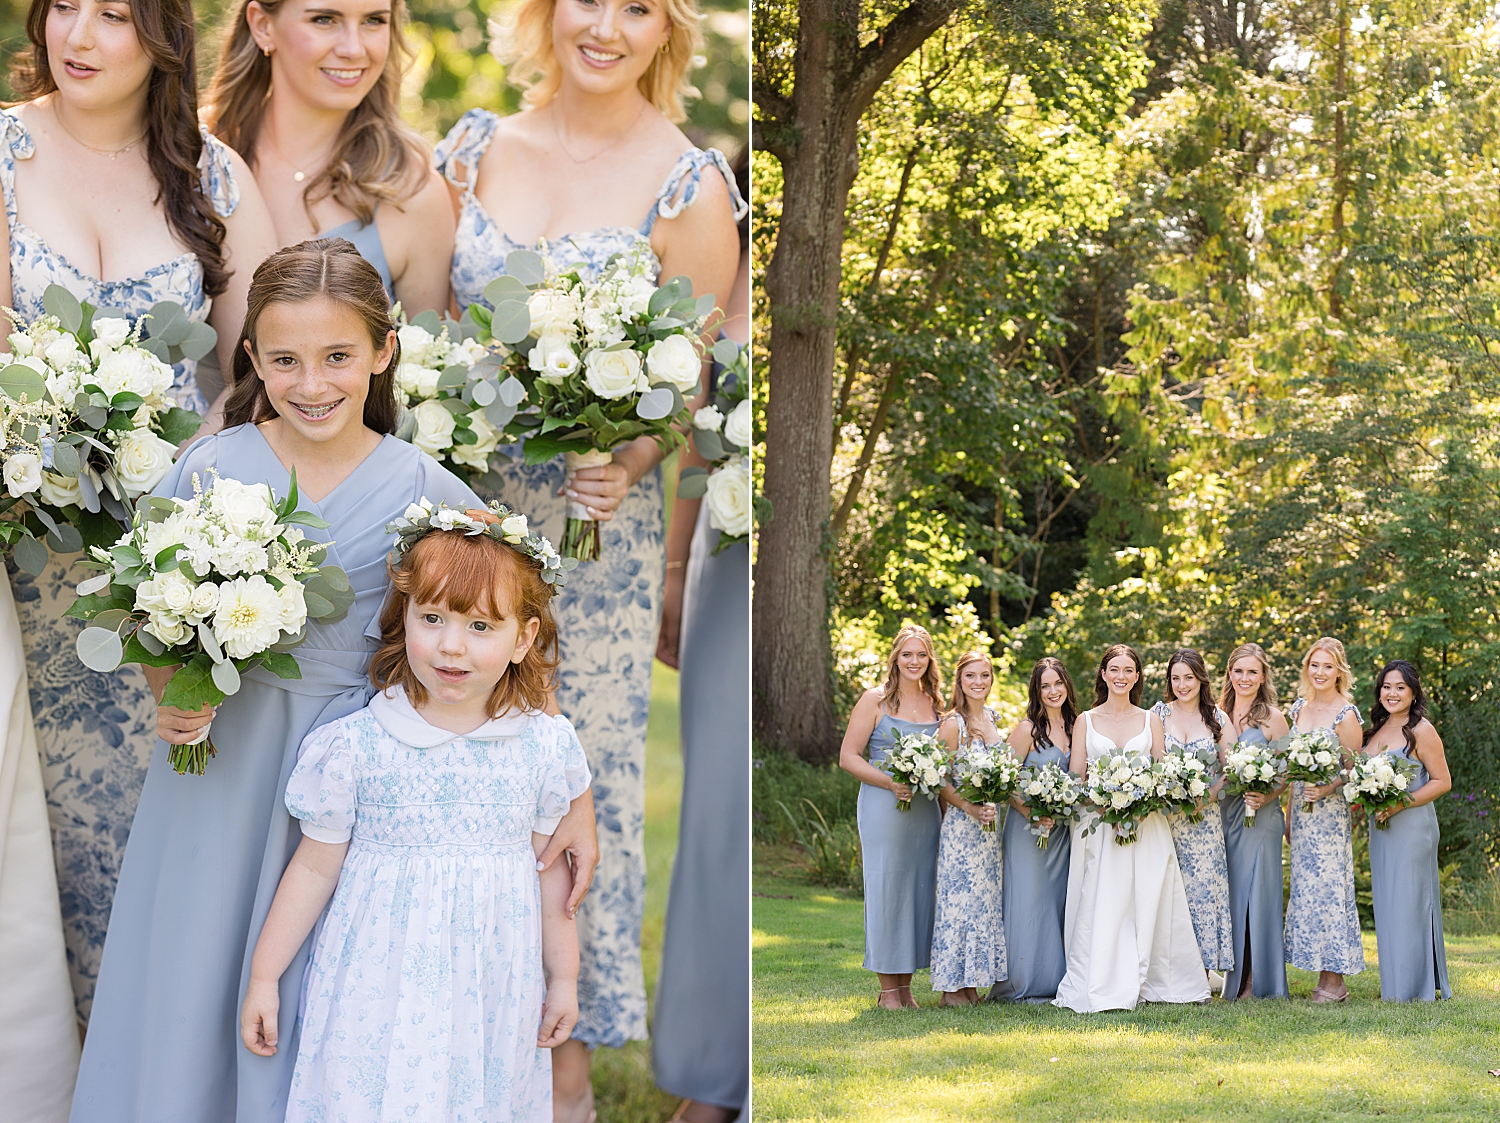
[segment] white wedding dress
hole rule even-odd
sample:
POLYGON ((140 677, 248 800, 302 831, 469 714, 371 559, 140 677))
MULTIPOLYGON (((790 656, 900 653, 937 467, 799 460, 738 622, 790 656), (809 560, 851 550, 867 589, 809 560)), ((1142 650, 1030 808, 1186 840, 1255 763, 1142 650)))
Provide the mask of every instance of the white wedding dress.
MULTIPOLYGON (((1183 1003, 1203 1001, 1210 993, 1169 826, 1163 814, 1155 812, 1139 825, 1136 842, 1117 845, 1113 828, 1104 823, 1085 838, 1081 832, 1093 816, 1073 821, 1064 931, 1067 970, 1053 1003, 1083 1013, 1134 1008, 1139 1001, 1183 1003)), ((1120 747, 1093 729, 1090 712, 1084 714, 1087 754, 1090 761, 1119 750, 1142 754, 1150 751, 1150 716, 1140 732, 1120 747)))

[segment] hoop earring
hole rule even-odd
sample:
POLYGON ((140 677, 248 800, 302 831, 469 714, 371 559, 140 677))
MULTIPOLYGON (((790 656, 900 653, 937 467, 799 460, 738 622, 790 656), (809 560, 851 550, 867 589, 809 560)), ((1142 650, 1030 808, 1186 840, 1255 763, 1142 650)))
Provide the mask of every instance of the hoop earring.
POLYGON ((670 46, 670 40, 662 43, 660 49, 660 53, 664 55, 668 53, 670 46))

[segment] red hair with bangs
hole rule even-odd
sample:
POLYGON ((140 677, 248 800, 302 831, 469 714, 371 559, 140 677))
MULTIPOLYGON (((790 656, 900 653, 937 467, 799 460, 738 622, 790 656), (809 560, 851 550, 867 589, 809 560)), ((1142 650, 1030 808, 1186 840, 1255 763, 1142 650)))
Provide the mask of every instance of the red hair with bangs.
MULTIPOLYGON (((549 700, 558 664, 556 623, 551 610, 551 587, 542 580, 539 563, 487 536, 437 530, 421 536, 396 564, 390 565, 392 593, 381 613, 382 644, 370 662, 370 680, 381 691, 400 684, 415 707, 427 704, 427 692, 410 667, 406 651, 405 613, 410 602, 443 606, 454 612, 485 615, 496 621, 513 614, 522 629, 533 618, 540 622, 536 639, 521 662, 511 664, 490 695, 488 710, 492 718, 511 710, 542 711, 549 700)), ((498 521, 491 512, 472 509, 466 514, 488 522, 498 521)))

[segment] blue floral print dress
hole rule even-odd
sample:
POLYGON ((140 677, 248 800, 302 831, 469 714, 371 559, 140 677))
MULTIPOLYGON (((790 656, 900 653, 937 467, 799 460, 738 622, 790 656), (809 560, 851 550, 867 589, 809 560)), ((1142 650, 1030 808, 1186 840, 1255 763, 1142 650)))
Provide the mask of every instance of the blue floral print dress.
MULTIPOLYGON (((579 985, 580 1019, 574 1036, 589 1045, 617 1046, 647 1036, 645 990, 639 942, 644 910, 644 750, 651 672, 662 603, 665 554, 661 471, 655 469, 637 482, 613 517, 602 526, 601 559, 581 564, 554 603, 560 639, 559 705, 577 729, 592 770, 601 861, 592 888, 578 913, 581 962, 579 985)), ((507 254, 526 247, 510 238, 474 194, 478 166, 501 118, 485 109, 466 112, 434 153, 438 170, 463 190, 450 282, 459 308, 482 301, 483 286, 503 272, 507 254)), ((596 275, 614 255, 646 247, 658 218, 673 218, 696 201, 704 173, 723 175, 739 218, 745 209, 724 156, 716 150, 689 149, 676 163, 639 228, 606 227, 547 241, 541 248, 557 268, 581 264, 585 275, 596 275)), ((497 469, 504 482, 498 494, 476 484, 481 499, 499 498, 527 513, 534 526, 554 542, 561 542, 566 504, 556 493, 565 479, 563 458, 526 466, 519 445, 501 449, 512 459, 497 469)), ((661 266, 652 254, 654 280, 661 266)))
MULTIPOLYGON (((30 700, 45 774, 69 962, 79 1016, 87 1020, 120 863, 155 740, 156 711, 152 695, 138 666, 127 665, 108 675, 88 670, 77 658, 75 640, 84 622, 62 617, 73 602, 75 585, 92 573, 71 567, 71 558, 54 555, 38 578, 18 570, 7 560, 26 655, 30 700)), ((189 252, 124 281, 101 281, 79 271, 19 219, 15 183, 16 161, 33 158, 34 139, 13 111, 0 112, 0 180, 8 220, 13 309, 26 321, 44 315, 43 296, 48 285, 58 284, 95 307, 113 307, 137 318, 164 299, 180 303, 194 322, 207 320, 212 301, 203 290, 203 264, 189 252)), ((240 203, 228 148, 205 131, 199 167, 202 189, 220 216, 229 217, 240 203)), ((169 397, 180 406, 205 414, 207 408, 195 380, 195 362, 178 363, 169 397)))
MULTIPOLYGON (((1305 970, 1355 974, 1365 968, 1355 891, 1350 808, 1339 790, 1314 803, 1312 812, 1302 811, 1302 782, 1292 782, 1290 794, 1290 889, 1285 920, 1285 955, 1290 965, 1305 970)), ((1296 727, 1305 700, 1299 699, 1292 705, 1288 716, 1294 732, 1309 732, 1296 727)), ((1347 713, 1361 719, 1357 707, 1350 702, 1337 713, 1330 729, 1334 729, 1347 713)))

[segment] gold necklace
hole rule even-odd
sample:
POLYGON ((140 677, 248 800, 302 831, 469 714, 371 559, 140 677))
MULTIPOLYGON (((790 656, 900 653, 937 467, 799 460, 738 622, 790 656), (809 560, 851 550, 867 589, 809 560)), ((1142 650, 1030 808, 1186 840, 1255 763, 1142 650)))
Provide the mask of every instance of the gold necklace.
POLYGON ((591 156, 581 159, 573 156, 562 136, 558 122, 558 116, 555 112, 552 119, 554 133, 561 149, 575 165, 582 165, 596 160, 616 147, 634 132, 649 103, 643 100, 640 110, 629 128, 613 141, 591 156))
POLYGON ((101 149, 84 142, 71 131, 64 121, 61 114, 54 107, 54 118, 62 129, 76 144, 97 155, 108 157, 112 161, 122 154, 129 151, 138 145, 144 140, 146 135, 144 131, 133 141, 119 149, 101 149))
MULTIPOLYGON (((293 168, 293 180, 298 183, 302 183, 307 177, 306 172, 300 168, 289 159, 280 148, 278 143, 272 138, 267 137, 273 149, 286 165, 293 168)), ((324 153, 325 159, 328 153, 324 153)))

